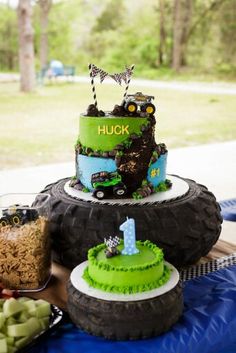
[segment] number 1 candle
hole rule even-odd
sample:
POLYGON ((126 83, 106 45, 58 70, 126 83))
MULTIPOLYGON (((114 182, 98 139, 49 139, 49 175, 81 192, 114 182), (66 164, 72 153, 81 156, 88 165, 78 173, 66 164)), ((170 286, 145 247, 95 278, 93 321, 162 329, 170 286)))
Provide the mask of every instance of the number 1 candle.
POLYGON ((135 226, 135 222, 133 218, 128 218, 127 216, 127 220, 123 223, 122 223, 119 228, 122 232, 123 230, 124 238, 124 249, 120 252, 124 255, 132 255, 138 253, 139 253, 139 251, 136 246, 136 241, 135 226))

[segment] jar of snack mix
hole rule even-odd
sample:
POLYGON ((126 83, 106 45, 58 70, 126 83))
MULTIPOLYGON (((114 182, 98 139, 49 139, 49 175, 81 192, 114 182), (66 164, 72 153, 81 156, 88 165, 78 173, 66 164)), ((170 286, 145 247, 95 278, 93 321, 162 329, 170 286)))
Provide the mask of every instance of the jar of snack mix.
POLYGON ((41 194, 5 194, 0 197, 0 281, 6 288, 15 289, 22 291, 38 291, 44 289, 49 280, 51 272, 51 260, 50 241, 48 231, 48 202, 51 195, 41 194))

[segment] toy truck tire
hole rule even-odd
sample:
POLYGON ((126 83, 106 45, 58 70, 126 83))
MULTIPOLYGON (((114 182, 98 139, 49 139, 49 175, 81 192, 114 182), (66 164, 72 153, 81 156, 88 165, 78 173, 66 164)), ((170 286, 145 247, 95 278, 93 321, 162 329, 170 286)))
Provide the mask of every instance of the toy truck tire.
POLYGON ((105 190, 102 188, 97 188, 99 189, 95 189, 93 192, 93 196, 98 199, 101 200, 105 197, 105 190))
POLYGON ((10 221, 11 225, 16 226, 22 224, 22 218, 20 214, 15 214, 10 217, 10 221))
POLYGON ((0 220, 0 227, 4 227, 10 224, 9 219, 6 217, 2 217, 0 220))
POLYGON ((128 102, 125 104, 125 108, 128 112, 132 113, 135 113, 137 110, 137 104, 134 102, 128 102))
POLYGON ((151 115, 153 115, 154 114, 156 109, 154 105, 152 103, 148 103, 141 106, 141 111, 145 112, 151 115))
POLYGON ((121 197, 125 195, 127 191, 125 185, 118 185, 119 186, 115 186, 113 189, 113 194, 119 197, 121 197))

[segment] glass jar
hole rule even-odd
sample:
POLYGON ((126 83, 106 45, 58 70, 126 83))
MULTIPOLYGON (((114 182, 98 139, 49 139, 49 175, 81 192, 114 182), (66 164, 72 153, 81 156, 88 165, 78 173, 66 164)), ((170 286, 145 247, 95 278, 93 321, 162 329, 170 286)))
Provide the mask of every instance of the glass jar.
POLYGON ((45 288, 49 280, 51 273, 51 256, 50 241, 48 231, 48 202, 51 195, 43 194, 32 194, 6 194, 0 196, 0 281, 5 288, 14 289, 21 291, 38 291, 45 288))

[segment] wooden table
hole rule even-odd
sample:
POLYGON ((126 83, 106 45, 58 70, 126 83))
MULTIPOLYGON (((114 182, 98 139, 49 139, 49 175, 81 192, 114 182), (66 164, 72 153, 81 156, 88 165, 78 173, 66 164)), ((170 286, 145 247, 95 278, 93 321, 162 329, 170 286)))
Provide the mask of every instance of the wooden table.
MULTIPOLYGON (((66 288, 68 280, 70 276, 71 271, 60 265, 53 262, 52 269, 52 277, 46 289, 42 291, 35 293, 31 293, 26 294, 30 297, 37 299, 41 298, 46 300, 52 304, 54 304, 64 310, 67 310, 66 306, 67 300, 67 293, 66 288)), ((222 240, 219 240, 207 256, 204 257, 199 261, 200 263, 205 262, 225 256, 229 255, 236 252, 236 245, 226 242, 222 240)))

